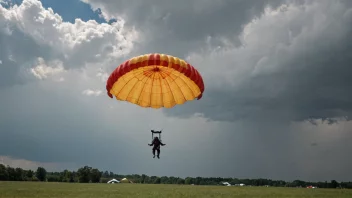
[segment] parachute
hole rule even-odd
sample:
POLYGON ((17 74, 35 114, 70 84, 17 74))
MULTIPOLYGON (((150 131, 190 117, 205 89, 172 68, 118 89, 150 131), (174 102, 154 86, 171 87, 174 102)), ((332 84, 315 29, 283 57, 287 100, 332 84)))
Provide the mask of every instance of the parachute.
POLYGON ((195 99, 201 99, 204 91, 204 83, 202 77, 194 67, 182 59, 170 55, 155 53, 151 54, 146 54, 134 57, 126 61, 120 65, 112 72, 107 81, 106 87, 107 93, 111 99, 114 95, 117 100, 125 101, 147 108, 171 108, 176 105, 180 105, 195 99))

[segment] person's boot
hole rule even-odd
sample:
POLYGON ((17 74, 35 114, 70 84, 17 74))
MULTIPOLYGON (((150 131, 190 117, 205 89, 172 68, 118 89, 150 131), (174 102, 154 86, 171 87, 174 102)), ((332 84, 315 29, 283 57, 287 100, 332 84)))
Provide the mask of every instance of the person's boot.
POLYGON ((160 159, 160 157, 161 156, 157 155, 157 158, 160 159))
POLYGON ((155 155, 153 155, 153 158, 155 158, 155 155))

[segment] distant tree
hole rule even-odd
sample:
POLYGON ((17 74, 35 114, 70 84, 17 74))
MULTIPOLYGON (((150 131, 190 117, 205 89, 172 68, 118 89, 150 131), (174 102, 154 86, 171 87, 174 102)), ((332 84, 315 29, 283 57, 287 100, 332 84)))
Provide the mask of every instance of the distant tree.
POLYGON ((35 173, 31 170, 28 170, 26 173, 26 175, 27 179, 31 180, 33 178, 34 174, 35 173))
POLYGON ((63 182, 82 182, 86 183, 91 182, 107 182, 111 176, 117 179, 127 178, 135 183, 164 184, 177 184, 214 185, 218 185, 226 181, 233 185, 242 183, 247 185, 260 186, 265 185, 287 187, 295 187, 300 186, 304 187, 310 185, 316 186, 320 188, 352 188, 352 182, 337 182, 336 180, 316 182, 308 182, 299 180, 295 180, 292 182, 288 182, 280 180, 272 180, 263 178, 251 179, 226 178, 216 177, 186 177, 185 179, 177 177, 168 177, 164 176, 160 177, 156 176, 149 176, 144 174, 140 175, 136 174, 125 175, 115 174, 112 172, 105 171, 105 172, 100 171, 96 168, 86 166, 78 169, 78 171, 73 171, 65 170, 61 172, 48 172, 43 168, 39 166, 35 173, 31 170, 26 170, 19 168, 15 168, 1 164, 0 165, 0 180, 5 181, 21 181, 25 180, 34 181, 63 182), (101 177, 103 176, 110 176, 108 177, 101 177))
POLYGON ((82 183, 89 183, 90 181, 90 172, 92 168, 87 166, 85 166, 83 167, 78 169, 77 174, 78 172, 79 182, 82 183))
POLYGON ((24 181, 24 172, 22 168, 16 168, 15 171, 15 181, 24 181))
POLYGON ((352 182, 345 182, 345 188, 349 188, 352 189, 352 182))
POLYGON ((185 179, 179 178, 178 177, 177 184, 184 184, 185 181, 183 180, 185 179))
POLYGON ((141 179, 141 183, 146 183, 146 177, 148 177, 144 174, 142 174, 141 179))
POLYGON ((0 181, 5 181, 9 180, 9 174, 7 170, 7 167, 4 166, 6 165, 0 164, 0 181))
POLYGON ((105 171, 103 175, 103 177, 108 178, 110 176, 108 171, 105 171))
POLYGON ((72 172, 66 169, 60 174, 60 181, 65 182, 70 182, 72 177, 72 172))
POLYGON ((92 183, 99 183, 100 181, 101 175, 102 177, 102 171, 101 173, 98 169, 94 168, 96 169, 91 169, 90 174, 90 178, 92 183))
POLYGON ((154 183, 155 181, 158 177, 156 176, 151 176, 150 179, 150 183, 154 183))
POLYGON ((113 178, 114 177, 114 173, 112 172, 110 172, 109 175, 110 178, 113 178))
POLYGON ((161 183, 161 179, 162 178, 159 177, 155 178, 153 183, 156 184, 160 184, 161 183))
POLYGON ((192 184, 192 178, 188 177, 185 179, 185 184, 188 185, 192 184))
POLYGON ((163 176, 159 179, 162 181, 159 181, 163 184, 167 184, 168 182, 168 177, 164 176, 163 176))
POLYGON ((331 180, 331 188, 336 188, 340 185, 339 184, 336 180, 331 180))
POLYGON ((299 180, 294 180, 292 183, 293 187, 300 187, 298 186, 305 187, 306 186, 306 182, 299 180))
POLYGON ((7 171, 9 176, 9 180, 11 181, 15 181, 15 169, 9 166, 8 165, 6 169, 7 171))
POLYGON ((46 169, 42 167, 38 167, 36 172, 36 176, 39 180, 40 181, 45 181, 46 179, 47 173, 46 169))
POLYGON ((74 172, 70 172, 69 177, 69 182, 72 183, 74 182, 74 172))

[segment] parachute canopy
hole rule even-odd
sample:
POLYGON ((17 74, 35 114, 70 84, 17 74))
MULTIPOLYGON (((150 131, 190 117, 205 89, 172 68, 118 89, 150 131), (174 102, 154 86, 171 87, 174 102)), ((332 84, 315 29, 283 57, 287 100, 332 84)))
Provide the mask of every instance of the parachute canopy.
POLYGON ((188 101, 201 98, 204 91, 204 85, 202 77, 195 68, 184 60, 169 55, 154 53, 134 57, 124 62, 114 70, 108 78, 106 87, 108 96, 112 98, 114 95, 117 100, 127 101, 131 103, 136 104, 142 107, 161 108, 161 107, 170 108, 178 104, 182 104, 188 101))
POLYGON ((119 182, 124 183, 130 183, 130 181, 126 178, 124 178, 119 182))

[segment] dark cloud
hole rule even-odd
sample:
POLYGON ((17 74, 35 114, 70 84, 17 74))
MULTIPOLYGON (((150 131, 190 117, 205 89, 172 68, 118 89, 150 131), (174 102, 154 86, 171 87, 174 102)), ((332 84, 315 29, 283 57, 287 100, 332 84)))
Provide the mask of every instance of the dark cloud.
POLYGON ((266 6, 277 7, 283 0, 264 0, 260 1, 252 0, 221 0, 211 1, 191 0, 169 1, 162 1, 158 0, 148 1, 136 0, 138 1, 120 0, 116 1, 110 0, 106 1, 94 0, 81 0, 91 4, 95 8, 100 8, 110 17, 123 16, 127 25, 134 26, 143 33, 143 43, 137 43, 137 50, 132 54, 159 52, 173 55, 183 57, 194 50, 203 45, 208 36, 214 37, 214 39, 218 41, 212 44, 223 45, 221 41, 223 37, 229 38, 233 41, 238 42, 236 35, 241 31, 241 27, 260 14, 266 6))
POLYGON ((319 144, 315 143, 311 143, 311 146, 317 146, 319 144))
POLYGON ((350 24, 352 20, 349 1, 213 1, 181 1, 170 3, 156 1, 152 3, 142 2, 127 3, 127 1, 114 1, 84 0, 90 3, 96 8, 102 8, 102 12, 111 17, 121 15, 126 18, 127 23, 133 24, 143 32, 143 41, 136 50, 130 56, 142 53, 159 52, 171 54, 184 58, 194 50, 200 52, 198 59, 190 59, 191 63, 196 66, 204 77, 206 89, 202 100, 164 111, 169 115, 176 116, 188 116, 198 112, 213 120, 269 119, 278 119, 284 121, 314 119, 318 118, 332 121, 333 117, 351 116, 351 95, 349 91, 352 85, 349 81, 351 54, 351 28, 350 24), (221 46, 220 51, 205 53, 200 51, 221 46), (251 33, 248 43, 243 39, 248 29, 251 33), (224 78, 233 79, 236 83, 236 88, 231 84, 225 81, 224 78), (270 4, 272 10, 279 9, 273 14, 264 9, 270 4), (251 70, 241 76, 237 71, 239 67, 243 70, 251 70), (256 18, 251 24, 254 28, 244 26, 256 18), (213 86, 221 82, 223 86, 213 86), (281 4, 288 3, 286 7, 281 4), (210 40, 206 43, 208 35, 210 40))
MULTIPOLYGON (((211 70, 205 71, 205 79, 206 89, 202 99, 191 104, 166 111, 169 115, 180 116, 190 115, 196 112, 203 113, 205 117, 215 120, 268 119, 284 120, 288 121, 292 120, 299 121, 310 119, 324 119, 332 123, 334 117, 345 117, 350 118, 352 114, 352 95, 350 91, 352 87, 352 82, 350 76, 352 72, 350 65, 352 58, 351 54, 352 50, 352 27, 348 24, 352 23, 352 11, 343 4, 323 1, 310 6, 310 12, 304 14, 304 10, 299 10, 304 17, 290 19, 290 14, 282 15, 288 19, 282 22, 289 25, 282 25, 283 28, 272 28, 273 34, 286 34, 286 39, 278 39, 274 42, 270 41, 271 34, 267 27, 260 25, 261 21, 257 22, 264 32, 252 33, 264 40, 249 43, 248 49, 237 49, 223 52, 227 55, 215 55, 203 60, 194 60, 195 64, 204 64, 210 67, 214 67, 214 61, 207 63, 210 59, 218 58, 219 70, 224 69, 224 73, 230 73, 228 78, 238 79, 243 78, 235 86, 227 82, 222 87, 211 85, 216 83, 215 78, 211 78, 211 70), (244 77, 238 74, 231 76, 231 71, 226 71, 225 66, 221 67, 222 63, 227 64, 233 59, 233 71, 240 67, 247 67, 250 72, 244 73, 244 77), (326 18, 317 18, 315 22, 306 22, 314 19, 304 20, 307 16, 322 16, 326 18), (290 40, 288 28, 293 32, 300 32, 290 40), (248 57, 242 63, 240 55, 248 52, 248 57), (327 8, 330 4, 334 9, 327 8), (258 46, 257 50, 250 49, 258 46), (262 41, 263 45, 256 44, 262 41)), ((265 21, 271 19, 267 17, 262 24, 266 26, 265 21)), ((224 82, 223 78, 218 80, 224 82)))
POLYGON ((23 84, 34 78, 29 74, 28 70, 35 64, 37 57, 43 57, 50 58, 51 50, 48 46, 42 45, 37 44, 33 38, 27 35, 15 28, 9 27, 0 30, 0 60, 3 62, 0 65, 0 88, 7 86, 11 86, 17 84, 23 84))
POLYGON ((65 91, 65 86, 61 84, 54 86, 50 83, 44 82, 41 85, 34 83, 9 88, 2 90, 1 94, 0 105, 1 112, 0 117, 1 132, 0 145, 0 155, 41 162, 73 163, 79 166, 90 164, 104 167, 104 163, 108 168, 117 167, 123 168, 130 162, 124 160, 108 164, 115 159, 127 159, 129 155, 135 155, 136 150, 132 150, 127 153, 125 148, 130 147, 129 138, 124 135, 123 131, 126 131, 125 125, 118 127, 106 117, 106 113, 102 109, 107 106, 98 105, 98 108, 86 102, 88 100, 94 100, 94 98, 86 98, 86 100, 77 100, 77 95, 65 91), (55 87, 56 91, 48 94, 47 90, 55 87))
POLYGON ((86 79, 87 77, 74 72, 68 76, 64 76, 66 80, 60 83, 47 81, 34 82, 19 86, 6 87, 1 90, 0 107, 0 137, 0 156, 10 156, 16 158, 40 162, 62 164, 61 168, 67 168, 64 164, 73 164, 77 167, 85 165, 89 165, 105 170, 117 171, 126 174, 130 173, 176 175, 189 172, 180 166, 172 171, 164 167, 171 167, 182 158, 186 160, 191 164, 196 165, 201 161, 209 163, 204 151, 210 150, 204 140, 194 141, 200 134, 210 136, 211 125, 199 126, 200 123, 207 124, 200 119, 176 120, 163 116, 161 111, 157 111, 141 108, 105 97, 86 96, 81 93, 84 87, 96 85, 99 79, 86 79), (164 129, 163 141, 170 147, 164 147, 162 151, 162 164, 151 157, 151 149, 147 144, 151 142, 150 129, 164 129), (194 150, 191 155, 185 155, 190 149, 194 150))

